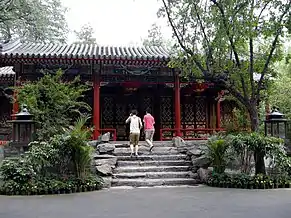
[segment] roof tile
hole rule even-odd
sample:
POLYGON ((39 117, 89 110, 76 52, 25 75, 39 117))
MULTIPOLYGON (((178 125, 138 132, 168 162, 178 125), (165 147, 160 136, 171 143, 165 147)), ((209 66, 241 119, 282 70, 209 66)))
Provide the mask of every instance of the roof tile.
POLYGON ((165 49, 167 48, 152 46, 154 47, 123 47, 105 46, 101 46, 94 44, 50 44, 26 42, 21 43, 19 39, 15 41, 11 42, 1 45, 0 54, 4 55, 7 57, 17 57, 21 56, 28 57, 51 57, 55 56, 62 57, 68 57, 79 58, 86 57, 100 59, 121 58, 142 60, 146 59, 165 60, 169 60, 170 56, 169 50, 165 49))
POLYGON ((8 66, 6 67, 0 67, 0 76, 1 78, 6 77, 11 77, 15 75, 15 71, 14 73, 13 68, 12 66, 8 66))

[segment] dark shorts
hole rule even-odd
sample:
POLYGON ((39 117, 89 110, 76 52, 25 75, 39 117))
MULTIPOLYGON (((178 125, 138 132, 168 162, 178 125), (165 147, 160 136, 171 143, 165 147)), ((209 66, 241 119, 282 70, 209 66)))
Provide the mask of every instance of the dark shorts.
POLYGON ((140 134, 138 133, 130 133, 130 144, 134 145, 138 145, 139 141, 140 134))

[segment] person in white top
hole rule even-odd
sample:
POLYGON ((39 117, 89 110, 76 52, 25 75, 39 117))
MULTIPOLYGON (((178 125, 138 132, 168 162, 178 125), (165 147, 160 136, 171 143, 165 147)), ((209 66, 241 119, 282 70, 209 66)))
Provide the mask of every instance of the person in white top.
POLYGON ((128 118, 127 117, 126 123, 130 123, 130 141, 131 157, 133 156, 134 152, 134 147, 135 149, 135 155, 138 156, 138 146, 140 135, 140 131, 142 127, 142 125, 141 118, 137 116, 137 111, 135 110, 134 109, 128 118))

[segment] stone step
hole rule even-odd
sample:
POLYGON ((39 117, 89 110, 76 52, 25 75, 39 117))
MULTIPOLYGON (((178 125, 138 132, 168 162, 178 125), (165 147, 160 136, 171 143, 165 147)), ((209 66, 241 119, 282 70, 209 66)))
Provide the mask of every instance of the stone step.
POLYGON ((162 155, 154 155, 150 154, 152 155, 142 155, 138 157, 130 157, 130 155, 126 155, 118 156, 118 161, 137 161, 137 160, 141 161, 145 161, 150 160, 154 161, 171 160, 186 160, 188 158, 187 155, 181 154, 162 155))
POLYGON ((136 160, 134 161, 118 161, 118 167, 127 166, 190 166, 192 164, 191 161, 179 160, 171 160, 153 161, 144 161, 136 160))
POLYGON ((196 180, 188 178, 166 178, 162 179, 113 179, 111 184, 113 185, 111 186, 123 186, 142 187, 163 186, 171 186, 190 185, 194 186, 198 184, 197 183, 196 180))
MULTIPOLYGON (((139 157, 144 156, 150 156, 148 155, 154 156, 158 156, 171 155, 175 155, 182 154, 177 151, 161 152, 152 151, 154 152, 144 151, 143 153, 142 151, 140 152, 139 150, 138 154, 139 152, 139 157)), ((113 153, 114 155, 119 157, 120 156, 130 156, 130 151, 126 152, 120 152, 116 153, 116 152, 113 153)))
MULTIPOLYGON (((145 154, 160 155, 175 154, 179 154, 178 150, 176 148, 172 147, 157 147, 153 148, 152 152, 150 154, 149 148, 144 147, 140 147, 139 150, 139 155, 145 154)), ((127 155, 128 155, 132 152, 131 151, 129 147, 127 148, 117 148, 114 150, 114 154, 118 156, 127 155)))
POLYGON ((114 178, 119 179, 133 179, 142 178, 153 179, 172 178, 190 178, 190 172, 188 171, 184 172, 143 172, 125 173, 120 173, 114 174, 114 178))
POLYGON ((114 170, 114 173, 119 173, 144 172, 181 172, 189 171, 192 168, 189 166, 141 166, 143 167, 137 166, 127 166, 125 167, 119 167, 114 170))

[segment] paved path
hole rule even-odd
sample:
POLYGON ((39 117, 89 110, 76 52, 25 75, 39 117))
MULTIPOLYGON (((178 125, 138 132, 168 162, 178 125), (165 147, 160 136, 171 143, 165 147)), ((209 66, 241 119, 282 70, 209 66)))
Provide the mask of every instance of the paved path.
POLYGON ((205 187, 198 187, 188 188, 184 188, 163 188, 141 189, 131 189, 123 190, 117 189, 105 190, 97 192, 72 194, 73 195, 49 196, 13 197, 0 196, 0 218, 98 218, 200 218, 255 218, 259 217, 270 218, 291 218, 291 190, 252 190, 220 189, 205 187))

